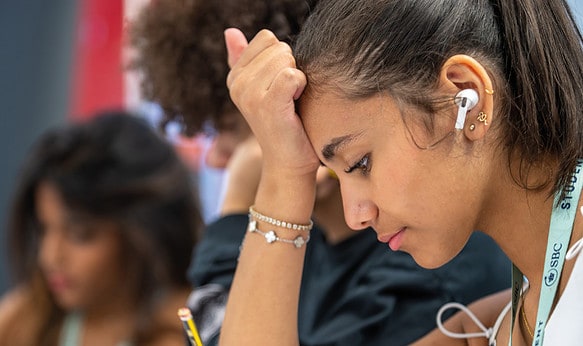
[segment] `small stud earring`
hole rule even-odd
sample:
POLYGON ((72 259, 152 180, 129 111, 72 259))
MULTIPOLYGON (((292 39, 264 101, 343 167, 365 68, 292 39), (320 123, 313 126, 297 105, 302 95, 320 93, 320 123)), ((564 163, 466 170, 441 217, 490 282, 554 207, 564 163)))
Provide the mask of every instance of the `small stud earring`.
POLYGON ((475 129, 475 124, 471 124, 469 127, 470 132, 471 131, 474 131, 475 129))
POLYGON ((487 118, 487 114, 483 112, 479 112, 478 117, 477 115, 477 120, 484 123, 484 125, 488 126, 487 118))

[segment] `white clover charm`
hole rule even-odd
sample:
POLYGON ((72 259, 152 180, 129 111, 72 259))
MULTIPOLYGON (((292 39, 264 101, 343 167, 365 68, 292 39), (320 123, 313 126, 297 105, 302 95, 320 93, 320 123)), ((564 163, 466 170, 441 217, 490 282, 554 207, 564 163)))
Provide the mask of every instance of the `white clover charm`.
POLYGON ((305 243, 305 241, 300 235, 293 240, 293 242, 296 248, 301 248, 305 243))
POLYGON ((265 233, 266 242, 267 241, 268 243, 272 243, 276 241, 277 239, 277 237, 274 231, 272 230, 265 233))

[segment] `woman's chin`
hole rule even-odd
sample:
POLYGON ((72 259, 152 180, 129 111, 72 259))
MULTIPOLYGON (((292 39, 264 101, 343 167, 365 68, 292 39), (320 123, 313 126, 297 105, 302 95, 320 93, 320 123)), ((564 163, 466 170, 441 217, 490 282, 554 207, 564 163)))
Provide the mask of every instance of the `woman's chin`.
POLYGON ((67 311, 79 309, 80 305, 77 299, 73 298, 73 297, 61 294, 53 294, 53 298, 57 306, 62 309, 67 311))
POLYGON ((438 256, 434 255, 430 255, 426 252, 422 254, 418 253, 409 253, 413 258, 416 263, 420 266, 425 269, 436 269, 448 263, 453 257, 444 257, 442 253, 438 256))

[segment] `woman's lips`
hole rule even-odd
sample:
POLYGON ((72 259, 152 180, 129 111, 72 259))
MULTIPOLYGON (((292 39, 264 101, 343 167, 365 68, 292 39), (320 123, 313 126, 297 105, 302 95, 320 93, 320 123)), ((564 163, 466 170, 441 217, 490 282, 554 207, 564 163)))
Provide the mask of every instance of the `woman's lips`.
POLYGON ((392 237, 391 238, 388 243, 389 247, 394 251, 398 251, 401 246, 402 243, 405 230, 406 229, 403 229, 400 231, 392 237))
POLYGON ((398 232, 391 235, 387 235, 379 237, 379 241, 385 243, 387 243, 391 250, 396 251, 401 247, 403 240, 404 233, 406 229, 406 227, 401 228, 398 232))
POLYGON ((47 279, 49 286, 52 290, 54 292, 61 292, 69 288, 71 284, 69 280, 63 275, 52 275, 47 278, 47 279))

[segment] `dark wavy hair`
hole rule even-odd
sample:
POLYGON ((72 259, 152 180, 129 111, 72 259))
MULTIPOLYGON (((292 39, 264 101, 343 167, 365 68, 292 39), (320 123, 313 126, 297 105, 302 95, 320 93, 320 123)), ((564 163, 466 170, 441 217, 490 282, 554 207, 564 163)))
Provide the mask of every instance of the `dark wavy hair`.
POLYGON ((551 159, 558 164, 555 176, 547 182, 553 185, 555 191, 564 191, 579 158, 583 157, 583 40, 569 7, 565 0, 322 0, 306 22, 294 48, 298 66, 306 73, 308 80, 307 92, 334 91, 347 98, 363 98, 385 91, 404 104, 411 105, 435 115, 445 102, 444 97, 434 94, 440 71, 446 60, 456 54, 468 54, 483 64, 493 78, 501 136, 500 144, 511 158, 514 154, 522 161, 518 172, 511 171, 516 182, 527 189, 528 172, 533 165, 545 164, 544 160, 551 159))
POLYGON ((236 109, 230 100, 226 86, 226 78, 229 70, 223 34, 224 30, 230 27, 240 28, 250 40, 261 29, 270 29, 282 40, 289 42, 298 32, 309 10, 312 0, 226 0, 216 1, 194 0, 157 0, 151 2, 129 26, 129 44, 137 51, 136 58, 130 64, 130 68, 139 70, 142 74, 141 91, 145 98, 160 104, 166 121, 177 120, 184 124, 186 133, 193 134, 201 131, 207 122, 217 126, 223 114, 236 109))
POLYGON ((143 310, 144 321, 139 321, 136 340, 140 340, 139 332, 141 324, 146 334, 151 313, 159 297, 167 288, 190 287, 186 275, 192 252, 202 225, 202 219, 196 194, 188 171, 170 145, 141 119, 121 112, 109 112, 98 115, 89 122, 52 130, 44 134, 33 147, 24 165, 13 201, 8 235, 10 247, 11 262, 17 283, 28 288, 35 315, 40 319, 41 328, 36 333, 37 345, 50 345, 58 333, 58 329, 65 313, 53 301, 38 266, 38 254, 40 241, 35 199, 39 184, 48 182, 56 187, 69 210, 92 219, 110 221, 119 226, 128 274, 126 283, 133 290, 136 304, 143 310))

